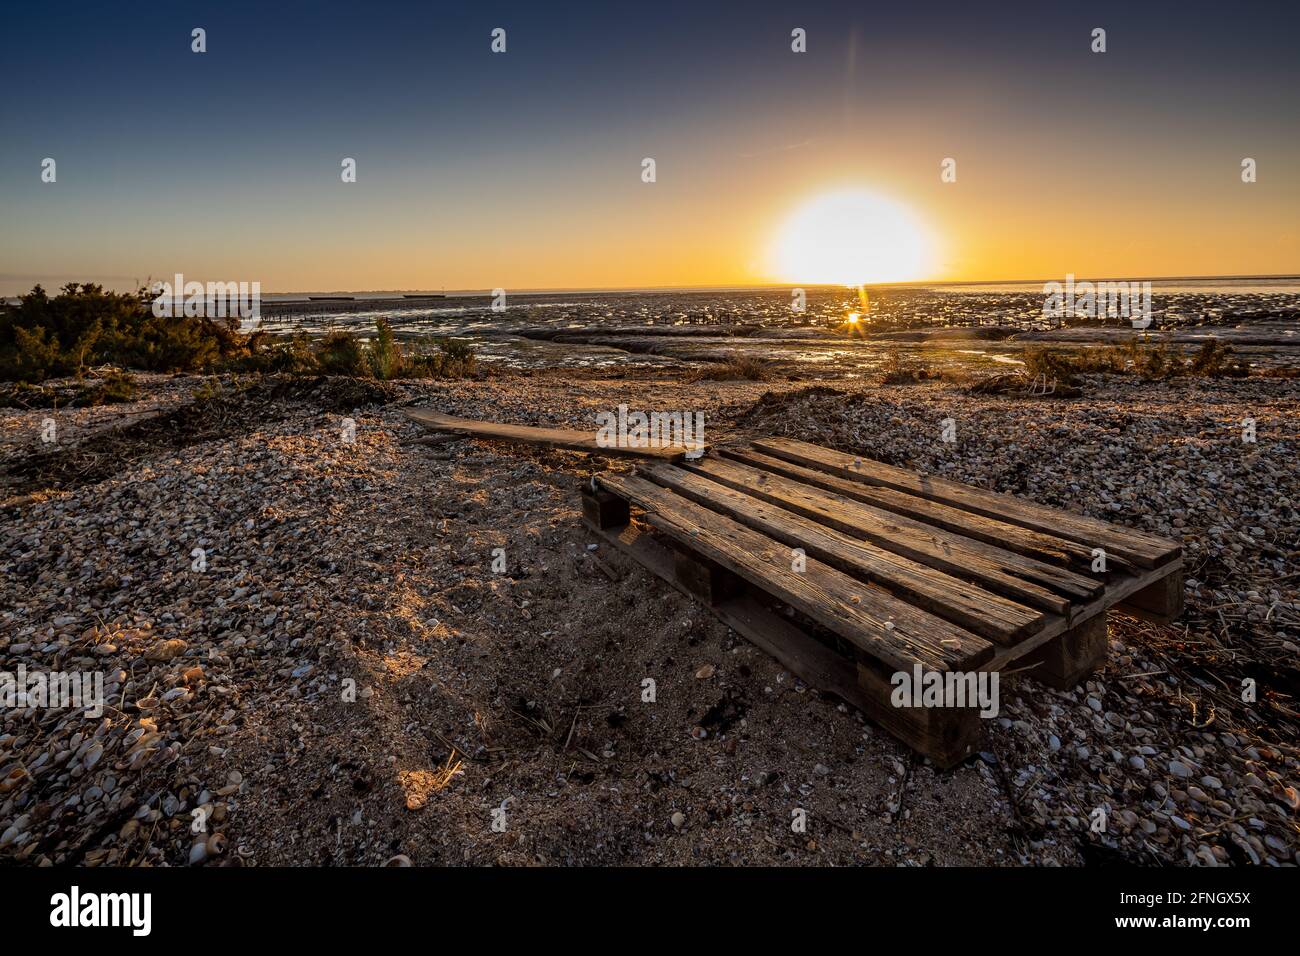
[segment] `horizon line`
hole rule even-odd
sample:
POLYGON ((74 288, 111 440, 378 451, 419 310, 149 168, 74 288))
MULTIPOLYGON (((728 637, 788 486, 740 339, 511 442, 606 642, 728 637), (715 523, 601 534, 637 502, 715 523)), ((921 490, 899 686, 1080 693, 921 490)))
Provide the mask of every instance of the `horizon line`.
MULTIPOLYGON (((798 288, 823 290, 858 288, 854 285, 831 283, 767 283, 707 285, 560 286, 505 289, 507 295, 536 295, 626 293, 770 291, 798 288)), ((389 289, 318 289, 262 292, 273 296, 315 295, 383 296, 388 295, 431 295, 458 296, 491 295, 493 290, 488 288, 434 289, 411 288, 407 289, 393 288, 389 289)), ((895 282, 863 283, 861 287, 868 289, 897 289, 966 286, 1030 285, 1059 281, 1059 277, 1047 278, 1013 278, 968 280, 952 279, 914 280, 895 282)), ((1109 276, 1077 280, 1092 282, 1135 282, 1255 281, 1300 280, 1300 273, 1277 274, 1134 276, 1109 276)), ((0 296, 0 300, 19 299, 28 292, 0 296)), ((122 276, 101 276, 101 280, 126 278, 122 276)), ((45 291, 55 293, 62 290, 61 285, 45 291)), ((41 285, 38 277, 32 286, 41 285)), ((139 288, 150 287, 148 281, 139 288)))

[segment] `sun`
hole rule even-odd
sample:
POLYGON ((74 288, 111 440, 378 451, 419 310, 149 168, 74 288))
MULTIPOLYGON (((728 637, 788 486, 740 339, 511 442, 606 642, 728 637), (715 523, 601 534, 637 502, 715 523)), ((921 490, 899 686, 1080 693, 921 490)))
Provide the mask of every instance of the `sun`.
POLYGON ((908 281, 924 278, 931 264, 931 244, 925 229, 905 206, 874 192, 854 189, 824 194, 805 203, 790 215, 780 229, 772 248, 773 270, 781 281, 821 284, 855 285, 908 281))

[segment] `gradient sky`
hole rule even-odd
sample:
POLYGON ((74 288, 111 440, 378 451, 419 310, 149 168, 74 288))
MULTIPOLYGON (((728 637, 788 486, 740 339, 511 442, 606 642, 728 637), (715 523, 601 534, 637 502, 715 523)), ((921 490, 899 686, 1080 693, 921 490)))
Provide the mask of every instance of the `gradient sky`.
POLYGON ((149 277, 262 281, 263 291, 616 287, 758 284, 777 280, 768 253, 784 218, 802 202, 839 187, 871 189, 907 206, 936 239, 932 280, 1300 273, 1300 5, 1163 3, 903 4, 891 12, 866 3, 338 3, 308 3, 19 4, 7 8, 0 71, 0 294, 82 278, 126 289, 149 277), (790 53, 790 29, 807 29, 808 53, 790 53), (340 183, 342 157, 358 160, 358 183, 340 183), (1108 29, 1108 53, 1090 53, 1090 31, 1108 29), (190 53, 192 27, 207 29, 208 53, 190 53), (491 54, 489 32, 508 30, 508 53, 491 54), (958 182, 941 184, 938 163, 956 158, 958 182), (1257 159, 1259 182, 1241 183, 1240 161, 1257 159), (40 161, 57 159, 58 183, 40 182, 40 161), (658 182, 641 182, 641 159, 656 158, 658 182))

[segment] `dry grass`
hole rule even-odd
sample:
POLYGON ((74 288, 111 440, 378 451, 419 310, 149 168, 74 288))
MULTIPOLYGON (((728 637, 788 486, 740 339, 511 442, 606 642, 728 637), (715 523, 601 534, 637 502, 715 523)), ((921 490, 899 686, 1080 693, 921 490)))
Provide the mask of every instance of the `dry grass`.
POLYGON ((771 377, 771 371, 767 363, 751 357, 737 355, 722 363, 714 363, 703 369, 690 375, 687 380, 692 382, 705 380, 720 381, 768 381, 771 377))
POLYGON ((434 771, 423 770, 403 771, 398 776, 405 795, 406 808, 410 810, 419 810, 425 806, 430 796, 445 789, 461 771, 463 762, 455 759, 455 754, 450 754, 444 767, 434 771))

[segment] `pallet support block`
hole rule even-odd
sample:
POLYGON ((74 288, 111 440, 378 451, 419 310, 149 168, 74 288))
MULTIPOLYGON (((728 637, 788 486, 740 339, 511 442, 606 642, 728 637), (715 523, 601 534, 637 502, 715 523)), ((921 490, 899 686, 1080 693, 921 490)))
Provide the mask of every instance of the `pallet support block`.
POLYGON ((1107 657, 1108 645, 1106 613, 1102 611, 1026 655, 1023 662, 1028 665, 1037 665, 1028 673, 1036 679, 1058 690, 1068 690, 1104 665, 1107 657))
POLYGON ((1118 605, 1118 609, 1139 618, 1161 624, 1169 624, 1182 613, 1184 604, 1184 580, 1183 571, 1181 567, 1131 595, 1118 605))
POLYGON ((627 524, 630 520, 630 508, 626 500, 608 491, 603 490, 593 491, 585 485, 582 490, 581 504, 584 517, 597 528, 602 530, 619 527, 627 524))
POLYGON ((715 563, 679 549, 674 549, 674 573, 677 583, 687 592, 709 606, 715 606, 742 593, 744 589, 744 582, 734 574, 715 563))
POLYGON ((855 702, 867 717, 913 749, 927 757, 942 770, 952 767, 976 751, 983 732, 983 721, 977 708, 935 707, 895 707, 890 699, 895 687, 883 670, 860 660, 857 667, 859 685, 863 692, 855 702))

